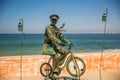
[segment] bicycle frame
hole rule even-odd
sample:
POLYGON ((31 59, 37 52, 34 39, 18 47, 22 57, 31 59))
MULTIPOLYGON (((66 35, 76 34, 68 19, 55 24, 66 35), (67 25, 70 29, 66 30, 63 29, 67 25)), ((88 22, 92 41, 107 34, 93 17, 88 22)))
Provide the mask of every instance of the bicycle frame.
POLYGON ((69 50, 64 63, 60 66, 59 66, 62 70, 66 65, 67 61, 71 58, 73 58, 73 55, 72 50, 69 50))
POLYGON ((73 58, 75 57, 71 49, 68 51, 68 53, 64 63, 60 66, 58 67, 62 70, 66 65, 68 60, 71 59, 72 59, 74 64, 75 64, 75 68, 78 69, 77 71, 76 69, 76 71, 78 80, 80 80, 80 76, 79 76, 77 75, 80 75, 80 74, 79 70, 80 72, 79 68, 77 68, 78 64, 75 63, 77 63, 75 59, 73 58))
MULTIPOLYGON (((72 58, 74 63, 75 63, 73 51, 72 53, 72 50, 69 50, 67 55, 65 59, 65 62, 60 66, 59 66, 61 70, 66 66, 67 61, 71 58, 72 58)), ((49 64, 53 58, 53 56, 51 56, 48 62, 49 64)), ((56 53, 56 55, 57 55, 57 54, 56 53)))

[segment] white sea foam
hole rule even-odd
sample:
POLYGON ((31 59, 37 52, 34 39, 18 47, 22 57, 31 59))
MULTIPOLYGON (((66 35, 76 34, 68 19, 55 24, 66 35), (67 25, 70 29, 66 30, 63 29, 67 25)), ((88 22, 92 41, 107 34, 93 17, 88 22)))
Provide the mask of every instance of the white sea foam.
POLYGON ((106 52, 120 52, 120 49, 106 49, 108 50, 103 50, 106 52))

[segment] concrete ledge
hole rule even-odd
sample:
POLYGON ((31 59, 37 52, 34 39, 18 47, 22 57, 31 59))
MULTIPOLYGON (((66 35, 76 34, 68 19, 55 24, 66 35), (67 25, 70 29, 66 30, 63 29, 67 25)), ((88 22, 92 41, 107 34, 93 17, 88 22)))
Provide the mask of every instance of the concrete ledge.
MULTIPOLYGON (((43 63, 47 61, 48 61, 49 57, 50 56, 44 55, 31 55, 29 56, 23 56, 22 65, 23 63, 22 68, 22 75, 25 79, 25 77, 35 76, 39 76, 40 80, 43 80, 43 78, 40 73, 39 70, 40 67, 42 63, 43 63)), ((20 56, 10 56, 8 57, 0 57, 0 80, 1 80, 3 79, 1 78, 5 78, 2 80, 7 80, 9 79, 4 79, 7 78, 15 78, 20 77, 20 56)), ((103 54, 102 63, 102 69, 103 71, 110 70, 116 70, 116 69, 120 70, 120 53, 114 52, 107 52, 103 54)), ((100 54, 101 53, 95 52, 97 53, 93 52, 95 53, 86 53, 82 54, 82 53, 77 54, 77 52, 75 55, 83 58, 86 64, 87 70, 88 71, 99 70, 100 54)), ((64 75, 68 75, 65 68, 64 70, 63 68, 62 74, 61 72, 62 77, 64 75)), ((19 79, 14 79, 17 80, 19 79)), ((87 74, 86 72, 85 74, 87 74)))

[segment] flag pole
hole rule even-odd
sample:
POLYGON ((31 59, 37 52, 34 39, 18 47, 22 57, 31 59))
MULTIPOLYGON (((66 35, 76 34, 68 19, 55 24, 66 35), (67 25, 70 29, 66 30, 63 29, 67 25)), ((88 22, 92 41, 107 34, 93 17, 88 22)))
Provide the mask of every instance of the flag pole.
POLYGON ((21 56, 20 59, 20 80, 22 80, 22 61, 23 49, 23 34, 24 36, 23 27, 23 19, 19 19, 18 30, 19 31, 23 32, 21 34, 22 39, 21 42, 21 43, 20 56, 21 56))
POLYGON ((103 40, 102 44, 103 42, 102 47, 102 51, 100 57, 100 63, 99 74, 100 80, 102 80, 102 74, 101 76, 102 68, 102 60, 104 49, 105 44, 104 46, 105 40, 106 29, 107 19, 108 10, 107 8, 102 17, 102 21, 105 22, 104 27, 103 40))

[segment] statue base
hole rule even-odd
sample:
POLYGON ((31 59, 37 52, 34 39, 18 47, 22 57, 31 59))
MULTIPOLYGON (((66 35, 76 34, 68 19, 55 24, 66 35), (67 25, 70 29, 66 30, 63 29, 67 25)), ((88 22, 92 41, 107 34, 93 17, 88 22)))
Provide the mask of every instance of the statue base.
POLYGON ((56 78, 58 79, 51 77, 45 77, 45 79, 43 80, 78 80, 76 78, 68 77, 62 76, 64 77, 56 78))

